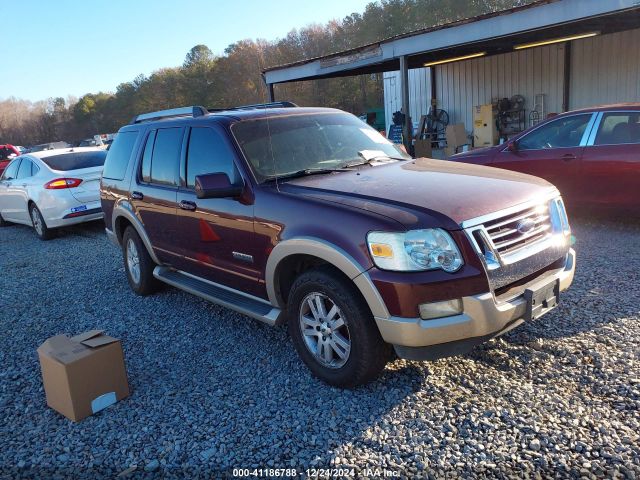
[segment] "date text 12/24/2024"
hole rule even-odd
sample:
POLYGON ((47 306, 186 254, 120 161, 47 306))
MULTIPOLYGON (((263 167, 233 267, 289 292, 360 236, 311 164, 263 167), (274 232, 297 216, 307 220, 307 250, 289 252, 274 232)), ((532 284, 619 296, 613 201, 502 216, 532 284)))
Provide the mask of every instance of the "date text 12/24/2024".
POLYGON ((233 468, 232 473, 233 477, 248 478, 258 478, 262 477, 267 478, 281 477, 286 478, 301 476, 308 478, 355 478, 357 474, 365 477, 380 478, 395 478, 400 476, 400 473, 392 470, 377 468, 368 468, 363 471, 356 472, 354 468, 310 468, 306 469, 286 468, 233 468))

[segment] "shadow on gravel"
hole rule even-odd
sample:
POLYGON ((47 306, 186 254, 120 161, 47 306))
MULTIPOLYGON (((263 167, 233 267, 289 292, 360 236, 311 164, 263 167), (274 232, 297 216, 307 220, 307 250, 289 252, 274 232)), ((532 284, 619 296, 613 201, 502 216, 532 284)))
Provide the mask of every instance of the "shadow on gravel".
MULTIPOLYGON (((94 237, 97 235, 104 234, 105 225, 103 219, 55 229, 53 238, 48 241, 53 241, 76 236, 89 237, 94 237)), ((36 237, 36 235, 32 227, 21 224, 10 224, 5 228, 11 230, 18 230, 25 234, 30 234, 36 237)), ((107 239, 105 233, 105 241, 107 239)))

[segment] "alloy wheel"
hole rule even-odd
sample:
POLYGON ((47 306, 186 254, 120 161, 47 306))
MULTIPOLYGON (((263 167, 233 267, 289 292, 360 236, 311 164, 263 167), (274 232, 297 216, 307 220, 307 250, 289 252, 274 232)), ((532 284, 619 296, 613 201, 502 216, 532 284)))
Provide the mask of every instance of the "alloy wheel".
POLYGON ((43 234, 43 225, 42 223, 43 221, 37 209, 36 208, 32 208, 31 212, 31 216, 34 229, 35 229, 39 236, 43 234))
POLYGON ((348 360, 351 348, 351 340, 348 327, 340 309, 331 299, 322 293, 312 292, 303 299, 299 313, 299 325, 305 345, 309 351, 320 364, 326 367, 336 369, 341 368, 348 360))
POLYGON ((141 274, 140 270, 139 257, 137 247, 133 239, 129 238, 126 246, 126 250, 127 266, 130 274, 133 281, 136 285, 140 283, 141 274))

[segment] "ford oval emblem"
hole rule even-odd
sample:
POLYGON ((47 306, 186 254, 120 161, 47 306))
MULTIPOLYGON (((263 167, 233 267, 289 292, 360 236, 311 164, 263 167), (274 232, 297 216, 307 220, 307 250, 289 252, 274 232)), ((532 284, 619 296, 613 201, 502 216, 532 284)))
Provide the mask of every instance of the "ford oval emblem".
POLYGON ((525 234, 531 231, 535 226, 535 222, 531 219, 529 217, 518 222, 516 226, 517 231, 521 233, 521 234, 525 234))

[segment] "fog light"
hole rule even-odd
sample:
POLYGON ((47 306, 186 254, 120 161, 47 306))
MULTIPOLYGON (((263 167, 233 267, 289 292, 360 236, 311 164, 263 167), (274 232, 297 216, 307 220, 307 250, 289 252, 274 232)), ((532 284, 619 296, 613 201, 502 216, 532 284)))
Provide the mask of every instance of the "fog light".
POLYGON ((454 299, 445 301, 421 304, 419 306, 420 317, 425 320, 461 314, 462 312, 462 299, 454 299))

